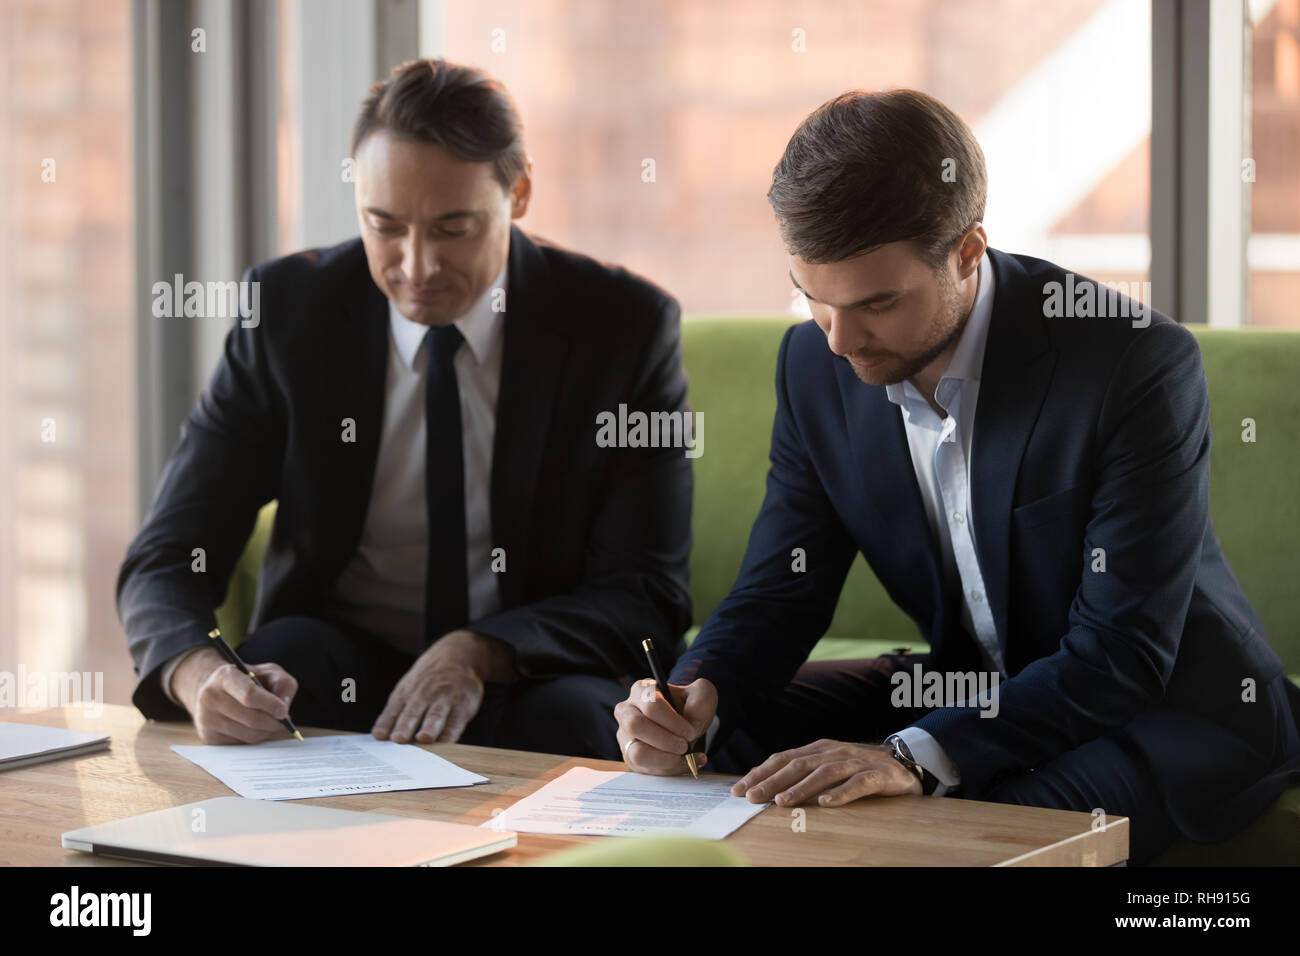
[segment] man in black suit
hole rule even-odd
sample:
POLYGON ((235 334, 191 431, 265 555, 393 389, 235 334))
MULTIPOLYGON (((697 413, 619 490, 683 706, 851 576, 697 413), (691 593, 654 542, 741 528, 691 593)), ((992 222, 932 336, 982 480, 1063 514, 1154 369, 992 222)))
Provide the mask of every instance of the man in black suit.
POLYGON ((618 707, 620 741, 634 770, 680 774, 689 743, 700 735, 710 768, 744 774, 733 791, 754 801, 837 806, 866 796, 923 793, 1129 817, 1132 861, 1147 862, 1181 834, 1205 843, 1225 839, 1260 815, 1300 773, 1300 698, 1224 557, 1209 516, 1209 400, 1197 340, 1169 318, 1046 261, 990 250, 982 224, 986 183, 983 156, 967 126, 943 104, 914 90, 837 96, 806 119, 787 145, 769 193, 790 255, 791 278, 808 299, 814 320, 789 328, 779 350, 768 490, 737 580, 670 676, 679 714, 637 686, 618 707), (930 645, 929 654, 804 663, 829 623, 849 567, 859 552, 930 645))
POLYGON ((405 64, 369 92, 351 140, 361 238, 251 268, 244 280, 260 283, 260 316, 231 330, 210 385, 193 410, 118 579, 118 606, 140 679, 133 701, 148 718, 177 719, 189 712, 207 743, 253 742, 285 734, 279 719, 287 713, 299 724, 359 730, 399 742, 453 741, 617 758, 611 709, 643 666, 639 642, 654 635, 675 660, 690 614, 687 580, 692 473, 684 447, 607 447, 596 439, 600 415, 620 409, 688 415, 676 301, 646 280, 528 237, 510 222, 526 212, 532 186, 518 117, 506 91, 479 71, 428 59, 405 64), (258 689, 205 644, 228 580, 261 505, 278 500, 250 635, 239 649, 268 689, 258 689))

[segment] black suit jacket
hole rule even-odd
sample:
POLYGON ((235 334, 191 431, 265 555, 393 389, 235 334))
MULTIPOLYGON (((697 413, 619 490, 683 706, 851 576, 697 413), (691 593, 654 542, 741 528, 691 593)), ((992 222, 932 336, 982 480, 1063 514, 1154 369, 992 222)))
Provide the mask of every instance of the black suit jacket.
MULTIPOLYGON (((679 307, 674 299, 645 279, 531 238, 512 226, 508 262, 508 296, 490 490, 492 544, 506 550, 506 572, 497 575, 502 611, 466 626, 512 645, 518 670, 525 679, 580 673, 641 676, 645 668, 639 641, 654 635, 674 661, 691 616, 688 583, 692 470, 682 448, 600 448, 596 444, 597 414, 619 408, 685 412, 687 388, 681 356, 679 307)), ((331 248, 292 255, 248 270, 244 279, 260 281, 260 324, 232 329, 210 384, 189 415, 142 528, 131 545, 118 579, 116 600, 140 681, 132 699, 147 718, 178 719, 186 715, 162 693, 158 671, 175 654, 204 642, 260 506, 278 498, 276 518, 262 569, 252 627, 287 614, 321 616, 322 598, 355 552, 368 508, 381 432, 389 341, 387 301, 370 277, 361 240, 355 239, 331 248), (206 549, 206 573, 190 570, 195 547, 206 549), (341 442, 342 421, 354 419, 356 442, 341 442)))
MULTIPOLYGON (((1045 317, 1045 283, 1067 281, 1065 272, 1050 262, 989 250, 996 286, 980 382, 970 466, 972 516, 978 559, 1009 678, 999 685, 999 714, 990 720, 974 708, 936 708, 918 721, 957 763, 968 796, 1121 727, 1155 772, 1176 825, 1195 839, 1218 840, 1257 816, 1300 771, 1300 745, 1295 720, 1300 698, 1223 555, 1209 517, 1209 399, 1199 349, 1193 334, 1156 311, 1144 329, 1128 318, 1045 317), (1105 572, 1092 570, 1097 547, 1105 551, 1105 572), (1257 700, 1242 700, 1247 679, 1257 687, 1257 700)), ((711 616, 672 674, 675 683, 706 676, 719 688, 719 728, 714 745, 787 684, 827 627, 852 560, 861 552, 893 600, 917 622, 939 670, 979 672, 978 646, 961 624, 959 594, 944 592, 939 548, 925 515, 900 411, 881 387, 862 383, 813 322, 792 326, 781 343, 776 378, 777 401, 766 495, 734 589, 711 616), (791 572, 793 547, 806 550, 807 571, 791 572)))

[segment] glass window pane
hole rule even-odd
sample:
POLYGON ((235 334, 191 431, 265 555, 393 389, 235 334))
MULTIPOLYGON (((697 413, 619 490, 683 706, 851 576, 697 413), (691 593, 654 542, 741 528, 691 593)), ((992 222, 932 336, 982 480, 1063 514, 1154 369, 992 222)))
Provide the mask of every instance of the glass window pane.
POLYGON ((1300 0, 1251 0, 1249 7, 1252 25, 1250 118, 1254 181, 1251 187, 1251 233, 1247 245, 1249 324, 1261 327, 1300 329, 1300 162, 1296 161, 1300 153, 1300 0))
POLYGON ((766 195, 774 167, 798 122, 822 102, 850 88, 915 87, 937 96, 967 120, 985 151, 991 183, 986 225, 993 247, 1048 258, 1104 281, 1145 281, 1149 265, 1150 4, 1144 0, 1008 0, 791 4, 777 0, 709 4, 670 0, 649 16, 643 4, 483 1, 441 4, 440 49, 422 51, 484 68, 506 84, 521 110, 535 168, 534 195, 524 227, 563 244, 641 271, 676 294, 687 312, 783 312, 792 304, 784 255, 766 195))
POLYGON ((0 3, 0 71, 9 84, 6 110, 0 114, 0 246, 0 418, 6 434, 0 445, 0 671, 103 672, 106 699, 127 702, 135 680, 113 603, 116 573, 136 525, 136 403, 129 11, 128 0, 83 0, 53 4, 32 0, 0 3))

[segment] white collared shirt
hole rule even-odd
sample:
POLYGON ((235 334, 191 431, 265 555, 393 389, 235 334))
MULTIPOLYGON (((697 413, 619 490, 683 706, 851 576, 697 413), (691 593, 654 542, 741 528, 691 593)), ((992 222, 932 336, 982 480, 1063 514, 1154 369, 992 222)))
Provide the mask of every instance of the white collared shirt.
MULTIPOLYGON (((425 485, 426 435, 424 394, 428 360, 425 339, 429 327, 407 320, 388 300, 389 336, 383 422, 371 496, 356 552, 324 599, 325 614, 373 635, 406 654, 416 656, 424 650, 425 577, 427 568, 427 511, 425 485)), ((491 570, 490 485, 496 406, 500 383, 505 334, 505 313, 492 310, 495 290, 506 290, 506 266, 484 294, 455 324, 466 340, 453 359, 461 402, 465 503, 468 608, 471 623, 501 609, 496 576, 491 570)), ((168 660, 159 676, 165 693, 172 701, 171 677, 179 664, 195 647, 168 660)))
MULTIPOLYGON (((976 299, 948 366, 935 389, 935 400, 948 414, 941 419, 910 380, 885 386, 888 399, 899 406, 903 418, 911 457, 928 521, 938 541, 945 592, 958 587, 962 593, 961 614, 962 625, 978 645, 984 670, 1006 679, 1005 666, 975 547, 970 472, 976 406, 994 296, 991 261, 986 253, 980 262, 976 299)), ((932 735, 914 726, 898 731, 917 763, 935 775, 940 783, 934 795, 941 796, 960 783, 960 772, 932 735)))
MULTIPOLYGON (((383 428, 369 507, 356 553, 335 582, 324 607, 326 615, 370 633, 408 655, 417 656, 425 647, 424 624, 427 550, 425 381, 428 361, 426 337, 430 327, 407 320, 389 300, 390 342, 383 428)), ((462 415, 468 608, 470 622, 488 616, 501 608, 495 575, 491 570, 490 484, 496 409, 504 344, 504 312, 492 311, 494 289, 505 289, 505 268, 480 299, 455 324, 466 340, 454 358, 462 415)))

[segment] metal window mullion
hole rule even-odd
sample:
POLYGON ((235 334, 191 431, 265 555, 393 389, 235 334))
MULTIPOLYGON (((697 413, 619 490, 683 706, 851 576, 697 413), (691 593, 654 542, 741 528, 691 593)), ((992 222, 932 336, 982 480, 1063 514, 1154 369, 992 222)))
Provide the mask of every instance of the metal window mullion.
POLYGON ((1245 323, 1246 285, 1246 240, 1249 233, 1249 192, 1241 170, 1248 140, 1247 87, 1245 45, 1249 32, 1245 0, 1217 0, 1210 6, 1207 56, 1209 65, 1207 189, 1208 219, 1207 283, 1208 323, 1220 327, 1242 327, 1245 323))
POLYGON ((1246 286, 1245 251, 1249 225, 1248 187, 1240 175, 1248 134, 1244 45, 1245 3, 1235 0, 1152 0, 1153 33, 1153 111, 1151 165, 1151 277, 1154 307, 1186 323, 1202 323, 1232 327, 1244 323, 1246 286))
POLYGON ((151 308, 153 284, 188 270, 191 253, 190 215, 187 200, 191 140, 174 132, 186 128, 189 93, 189 46, 175 41, 188 35, 189 4, 150 0, 132 0, 134 191, 136 234, 137 395, 138 448, 137 499, 141 518, 146 513, 166 459, 174 446, 192 394, 191 329, 187 322, 153 317, 151 308))
POLYGON ((1182 299, 1180 237, 1182 233, 1180 220, 1182 189, 1182 142, 1180 118, 1181 72, 1180 59, 1182 48, 1180 0, 1152 0, 1152 118, 1150 164, 1150 279, 1152 287, 1152 305, 1155 309, 1185 321, 1182 299))

